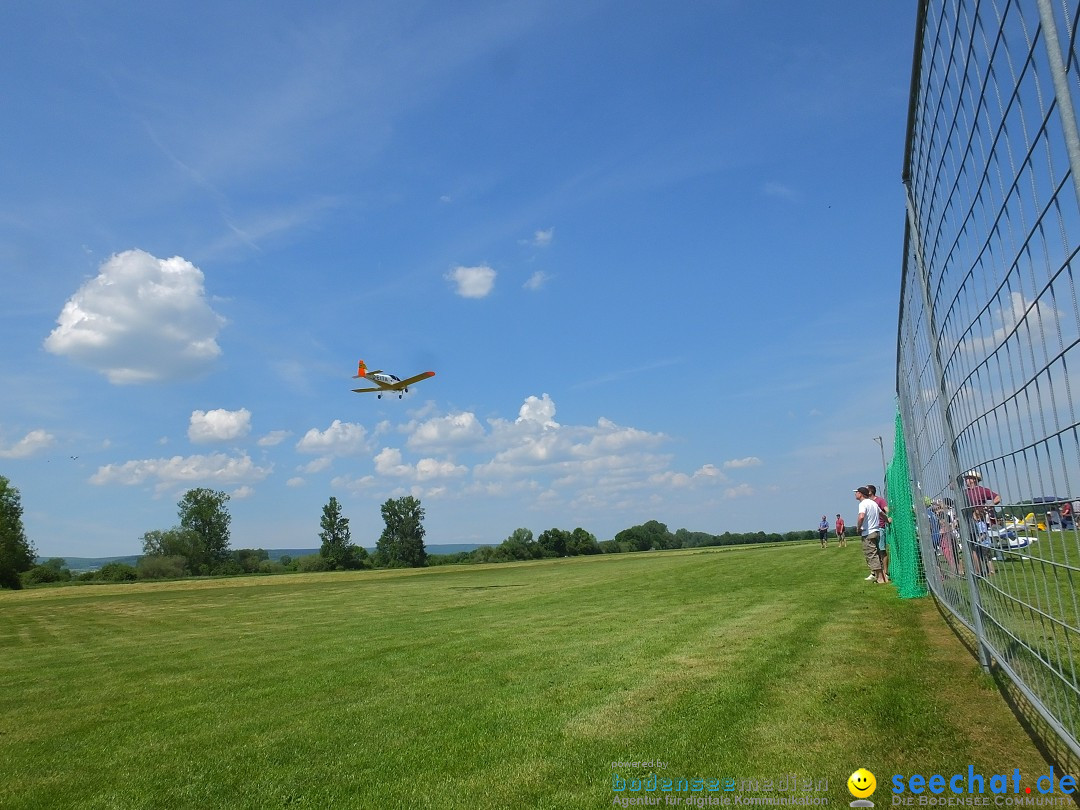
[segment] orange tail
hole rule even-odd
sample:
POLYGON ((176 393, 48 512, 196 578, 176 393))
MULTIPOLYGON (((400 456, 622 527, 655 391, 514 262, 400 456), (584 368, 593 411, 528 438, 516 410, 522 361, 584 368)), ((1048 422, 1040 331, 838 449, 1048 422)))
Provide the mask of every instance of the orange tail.
POLYGON ((361 378, 366 377, 366 373, 367 369, 366 365, 362 359, 358 363, 358 368, 357 373, 353 378, 361 378))

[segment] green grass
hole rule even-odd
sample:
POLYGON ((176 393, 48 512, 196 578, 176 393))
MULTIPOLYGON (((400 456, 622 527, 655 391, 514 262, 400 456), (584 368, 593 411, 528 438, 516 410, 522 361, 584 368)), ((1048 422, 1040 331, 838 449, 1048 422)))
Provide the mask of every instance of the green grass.
POLYGON ((624 778, 647 775, 649 769, 612 769, 612 762, 661 760, 670 779, 774 778, 790 773, 827 781, 830 801, 847 803, 846 776, 863 765, 885 782, 892 773, 1002 772, 1049 773, 1047 765, 969 653, 945 626, 931 600, 898 600, 892 588, 866 583, 858 544, 823 550, 814 545, 645 553, 498 565, 0 592, 0 808, 282 807, 561 808, 611 806, 613 772, 624 778))

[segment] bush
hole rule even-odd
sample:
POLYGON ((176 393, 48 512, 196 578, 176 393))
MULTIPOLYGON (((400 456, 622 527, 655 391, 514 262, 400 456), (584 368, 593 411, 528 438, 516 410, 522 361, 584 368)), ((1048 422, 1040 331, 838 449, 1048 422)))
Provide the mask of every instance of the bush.
POLYGON ((263 574, 273 574, 286 573, 289 569, 280 562, 276 562, 268 560, 264 560, 259 564, 258 573, 263 574))
POLYGON ((137 572, 135 567, 124 563, 114 561, 106 564, 99 569, 96 573, 95 579, 111 582, 133 581, 137 579, 137 572))
POLYGON ((71 572, 66 569, 58 571, 53 568, 42 565, 37 565, 19 575, 23 585, 31 585, 70 581, 71 577, 71 572))
POLYGON ((297 570, 301 572, 321 572, 330 570, 330 566, 327 560, 318 554, 314 554, 300 557, 296 559, 297 570))
POLYGON ((138 579, 167 579, 180 578, 187 575, 186 558, 177 555, 169 556, 146 555, 139 559, 136 568, 138 579))

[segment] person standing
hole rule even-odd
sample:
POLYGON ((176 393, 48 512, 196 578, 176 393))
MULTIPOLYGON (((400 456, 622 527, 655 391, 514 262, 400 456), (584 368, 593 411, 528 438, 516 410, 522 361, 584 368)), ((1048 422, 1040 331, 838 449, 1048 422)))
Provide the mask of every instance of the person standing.
POLYGON ((889 514, 888 502, 882 497, 877 495, 876 487, 872 484, 865 485, 871 497, 879 508, 880 513, 879 549, 881 552, 883 573, 886 581, 889 581, 889 557, 887 543, 887 533, 892 520, 889 514))
POLYGON ((826 516, 822 515, 818 528, 819 532, 819 539, 821 544, 821 548, 827 548, 827 538, 829 530, 829 524, 826 516))
POLYGON ((981 474, 975 470, 970 470, 964 475, 965 493, 969 507, 984 506, 998 506, 1001 502, 1000 495, 985 486, 981 485, 981 474))
POLYGON ((845 523, 841 515, 837 513, 836 520, 835 529, 838 543, 838 547, 846 547, 845 527, 845 523))
POLYGON ((880 510, 876 502, 871 498, 868 488, 864 486, 854 490, 855 497, 859 505, 857 528, 861 536, 864 555, 871 573, 867 580, 875 580, 879 584, 887 583, 882 570, 882 559, 879 547, 880 531, 880 510))

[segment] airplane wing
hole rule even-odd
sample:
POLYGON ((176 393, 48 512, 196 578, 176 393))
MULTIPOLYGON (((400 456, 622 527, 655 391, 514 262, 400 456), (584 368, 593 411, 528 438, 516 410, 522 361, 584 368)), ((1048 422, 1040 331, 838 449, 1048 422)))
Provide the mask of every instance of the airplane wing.
POLYGON ((370 392, 378 392, 384 390, 383 388, 376 387, 374 388, 365 388, 351 389, 352 391, 357 393, 370 392))
POLYGON ((423 380, 434 376, 435 372, 431 371, 427 371, 396 383, 392 386, 387 386, 397 390, 403 389, 413 384, 423 380))

